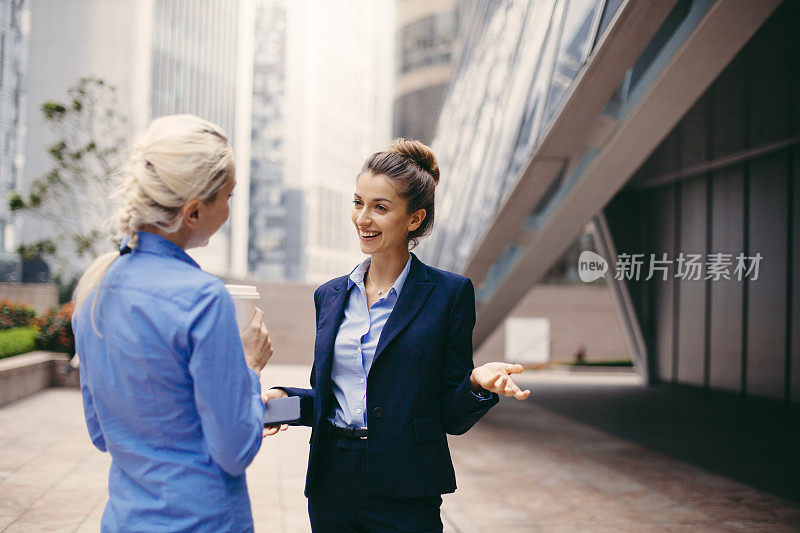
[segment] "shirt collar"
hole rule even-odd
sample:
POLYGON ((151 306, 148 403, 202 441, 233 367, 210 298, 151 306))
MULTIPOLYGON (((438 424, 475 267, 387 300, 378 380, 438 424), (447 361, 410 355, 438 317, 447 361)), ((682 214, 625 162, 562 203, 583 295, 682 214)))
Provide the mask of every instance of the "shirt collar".
MULTIPOLYGON (((189 264, 197 268, 201 268, 180 246, 158 235, 148 232, 138 231, 138 242, 134 250, 144 252, 173 257, 189 264)), ((127 238, 123 243, 123 248, 129 243, 127 238)))
MULTIPOLYGON (((369 257, 353 269, 347 280, 347 290, 350 290, 353 285, 357 285, 363 289, 365 275, 371 263, 371 258, 369 257)), ((399 295, 401 292, 409 273, 412 260, 411 253, 403 270, 395 281, 391 289, 387 292, 387 296, 393 293, 399 295)))

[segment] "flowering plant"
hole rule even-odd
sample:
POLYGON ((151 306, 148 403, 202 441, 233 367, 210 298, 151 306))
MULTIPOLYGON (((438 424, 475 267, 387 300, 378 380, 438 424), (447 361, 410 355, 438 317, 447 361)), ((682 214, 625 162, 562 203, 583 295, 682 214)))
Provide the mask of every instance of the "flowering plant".
POLYGON ((75 350, 75 342, 71 322, 74 309, 73 303, 69 302, 58 308, 51 309, 42 316, 35 319, 34 324, 39 331, 36 341, 37 348, 43 350, 67 353, 74 356, 75 350))
POLYGON ((0 330, 4 330, 19 327, 25 327, 31 325, 37 312, 33 308, 6 300, 0 300, 0 330))

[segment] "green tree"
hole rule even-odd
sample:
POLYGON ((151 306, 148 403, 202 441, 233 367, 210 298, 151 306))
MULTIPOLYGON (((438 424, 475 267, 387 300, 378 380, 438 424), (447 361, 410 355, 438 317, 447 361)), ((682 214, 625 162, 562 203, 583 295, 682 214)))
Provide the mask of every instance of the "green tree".
POLYGON ((14 190, 9 197, 9 208, 16 213, 26 213, 49 224, 48 238, 21 246, 16 250, 25 260, 48 256, 59 259, 58 264, 61 270, 74 273, 88 261, 109 248, 103 229, 111 213, 111 199, 116 183, 116 174, 124 162, 131 139, 132 129, 130 118, 121 110, 116 88, 96 77, 85 77, 69 90, 66 102, 49 101, 42 104, 41 109, 44 122, 54 134, 55 140, 47 149, 47 155, 52 165, 51 169, 31 183, 27 195, 14 190))

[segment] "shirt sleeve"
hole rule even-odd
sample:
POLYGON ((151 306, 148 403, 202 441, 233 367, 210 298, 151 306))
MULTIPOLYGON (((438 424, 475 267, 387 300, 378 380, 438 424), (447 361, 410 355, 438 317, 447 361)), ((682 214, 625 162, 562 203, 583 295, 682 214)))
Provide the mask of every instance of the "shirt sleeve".
POLYGON ((260 397, 259 375, 247 367, 232 300, 221 283, 210 288, 207 295, 198 304, 192 314, 188 332, 190 354, 189 371, 193 379, 194 397, 204 436, 212 459, 225 471, 231 475, 241 475, 254 458, 260 447, 262 440, 264 405, 260 397))
MULTIPOLYGON (((485 390, 482 390, 478 393, 474 393, 476 392, 472 391, 472 394, 474 398, 480 401, 490 400, 492 397, 490 392, 485 390)), ((471 375, 471 370, 470 373, 471 375)))
POLYGON ((86 375, 85 364, 80 364, 80 375, 81 389, 86 425, 92 442, 100 451, 105 452, 107 451, 106 445, 102 430, 100 426, 94 404, 92 393, 88 386, 88 380, 86 375))

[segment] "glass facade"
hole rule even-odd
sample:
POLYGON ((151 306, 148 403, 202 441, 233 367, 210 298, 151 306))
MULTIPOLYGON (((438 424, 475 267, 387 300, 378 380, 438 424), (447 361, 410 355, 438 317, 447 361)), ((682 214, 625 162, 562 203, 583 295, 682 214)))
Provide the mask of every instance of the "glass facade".
POLYGON ((400 30, 400 40, 398 50, 399 56, 397 64, 398 72, 402 74, 422 67, 451 62, 453 47, 457 32, 457 12, 453 10, 436 13, 409 23, 400 30))
POLYGON ((239 0, 156 0, 154 4, 152 87, 152 106, 151 113, 153 117, 178 113, 192 113, 220 125, 234 144, 234 125, 238 12, 239 0))
POLYGON ((285 109, 286 15, 285 0, 258 0, 255 5, 255 29, 252 114, 249 224, 248 271, 260 279, 268 280, 297 278, 302 271, 299 265, 288 263, 289 258, 295 256, 290 249, 299 246, 299 236, 291 233, 298 226, 288 224, 291 214, 289 194, 286 189, 284 178, 285 109))
MULTIPOLYGON (((420 245, 420 252, 426 260, 444 269, 456 271, 462 270, 502 204, 519 179, 528 161, 559 111, 564 100, 598 38, 603 21, 609 22, 621 2, 596 0, 544 0, 538 1, 506 0, 485 3, 465 10, 455 70, 433 145, 442 174, 437 203, 437 222, 433 234, 420 245)), ((506 255, 514 256, 514 249, 508 249, 506 255)))
POLYGON ((392 85, 394 45, 387 35, 393 35, 394 21, 392 0, 362 0, 348 2, 349 9, 342 9, 337 2, 318 2, 314 0, 292 0, 286 2, 287 20, 287 62, 285 180, 287 186, 302 191, 302 196, 287 196, 287 206, 298 205, 303 209, 288 207, 287 227, 300 237, 299 261, 293 262, 302 266, 304 281, 323 282, 348 272, 363 259, 350 217, 356 175, 369 155, 384 148, 391 135, 392 92, 385 90, 392 85))
POLYGON ((447 84, 435 84, 413 92, 401 95, 395 99, 393 107, 393 136, 417 139, 427 143, 431 142, 435 134, 436 122, 448 88, 447 84))
MULTIPOLYGON (((197 115, 221 126, 226 133, 230 144, 236 148, 236 101, 240 0, 153 0, 153 31, 151 103, 150 112, 152 117, 184 113, 197 115)), ((232 222, 230 218, 211 239, 209 246, 193 250, 190 255, 206 269, 222 276, 231 271, 234 251, 232 222)))
POLYGON ((426 3, 422 12, 412 9, 413 17, 405 18, 410 3, 399 0, 396 7, 400 17, 397 35, 395 68, 395 99, 393 105, 393 119, 392 136, 418 139, 430 145, 434 137, 438 118, 451 79, 453 55, 458 34, 459 14, 459 4, 452 0, 432 0, 426 3))
MULTIPOLYGON (((24 123, 23 111, 25 105, 22 78, 26 67, 28 52, 28 42, 30 11, 26 0, 0 0, 0 190, 4 199, 8 191, 16 188, 22 172, 24 123)), ((14 246, 13 225, 12 216, 5 201, 0 203, 0 253, 11 252, 14 246)))

